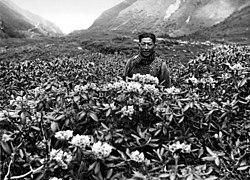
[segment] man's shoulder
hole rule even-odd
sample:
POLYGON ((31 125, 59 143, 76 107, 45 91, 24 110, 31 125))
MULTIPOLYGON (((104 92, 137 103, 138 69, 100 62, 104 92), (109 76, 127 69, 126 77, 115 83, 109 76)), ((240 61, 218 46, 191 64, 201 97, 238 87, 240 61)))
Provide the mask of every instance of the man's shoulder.
POLYGON ((132 61, 136 60, 139 56, 138 53, 137 55, 134 55, 128 59, 131 61, 132 61))
POLYGON ((127 60, 127 64, 133 64, 137 63, 139 55, 135 55, 131 57, 127 60))

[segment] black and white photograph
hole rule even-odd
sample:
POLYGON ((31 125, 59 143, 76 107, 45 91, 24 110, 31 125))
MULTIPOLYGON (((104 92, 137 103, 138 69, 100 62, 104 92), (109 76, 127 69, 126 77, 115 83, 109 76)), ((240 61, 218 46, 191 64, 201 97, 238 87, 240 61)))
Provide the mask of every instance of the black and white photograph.
POLYGON ((250 179, 250 0, 0 0, 0 180, 246 180, 250 179))

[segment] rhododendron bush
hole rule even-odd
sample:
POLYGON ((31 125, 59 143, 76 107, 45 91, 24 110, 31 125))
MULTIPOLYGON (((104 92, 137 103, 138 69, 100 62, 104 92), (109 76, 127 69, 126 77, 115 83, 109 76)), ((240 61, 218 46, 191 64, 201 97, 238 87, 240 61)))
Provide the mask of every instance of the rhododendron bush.
POLYGON ((250 116, 250 48, 245 46, 227 45, 219 45, 191 60, 185 68, 177 64, 171 68, 173 85, 169 88, 163 88, 157 79, 149 75, 142 75, 136 74, 131 78, 121 79, 121 73, 125 64, 121 56, 100 56, 96 54, 89 54, 84 57, 56 58, 52 61, 38 60, 26 60, 22 62, 0 62, 0 76, 2 84, 0 95, 1 157, 1 178, 5 180, 10 179, 48 179, 52 180, 61 179, 94 179, 98 180, 109 179, 121 179, 184 180, 246 179, 250 178, 249 140, 250 116))

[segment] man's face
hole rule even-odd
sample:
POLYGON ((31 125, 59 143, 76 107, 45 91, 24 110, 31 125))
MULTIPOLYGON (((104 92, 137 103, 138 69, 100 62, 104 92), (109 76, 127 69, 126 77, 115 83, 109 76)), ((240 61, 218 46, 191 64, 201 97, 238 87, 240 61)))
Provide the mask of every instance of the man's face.
POLYGON ((150 56, 154 51, 155 47, 155 44, 154 44, 152 39, 148 37, 146 38, 142 38, 140 43, 139 44, 140 51, 143 56, 146 57, 150 56))

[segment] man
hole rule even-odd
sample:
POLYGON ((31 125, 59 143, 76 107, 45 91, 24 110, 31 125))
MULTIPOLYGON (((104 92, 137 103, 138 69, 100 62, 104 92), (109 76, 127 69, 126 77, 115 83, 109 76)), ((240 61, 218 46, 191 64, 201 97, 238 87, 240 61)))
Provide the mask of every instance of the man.
POLYGON ((139 35, 139 53, 133 57, 128 60, 124 71, 124 77, 132 77, 133 75, 138 73, 143 75, 147 74, 151 74, 150 75, 158 78, 161 85, 166 86, 164 87, 169 88, 171 84, 170 79, 169 71, 165 62, 160 58, 155 55, 156 38, 154 34, 150 33, 144 33, 139 35))

